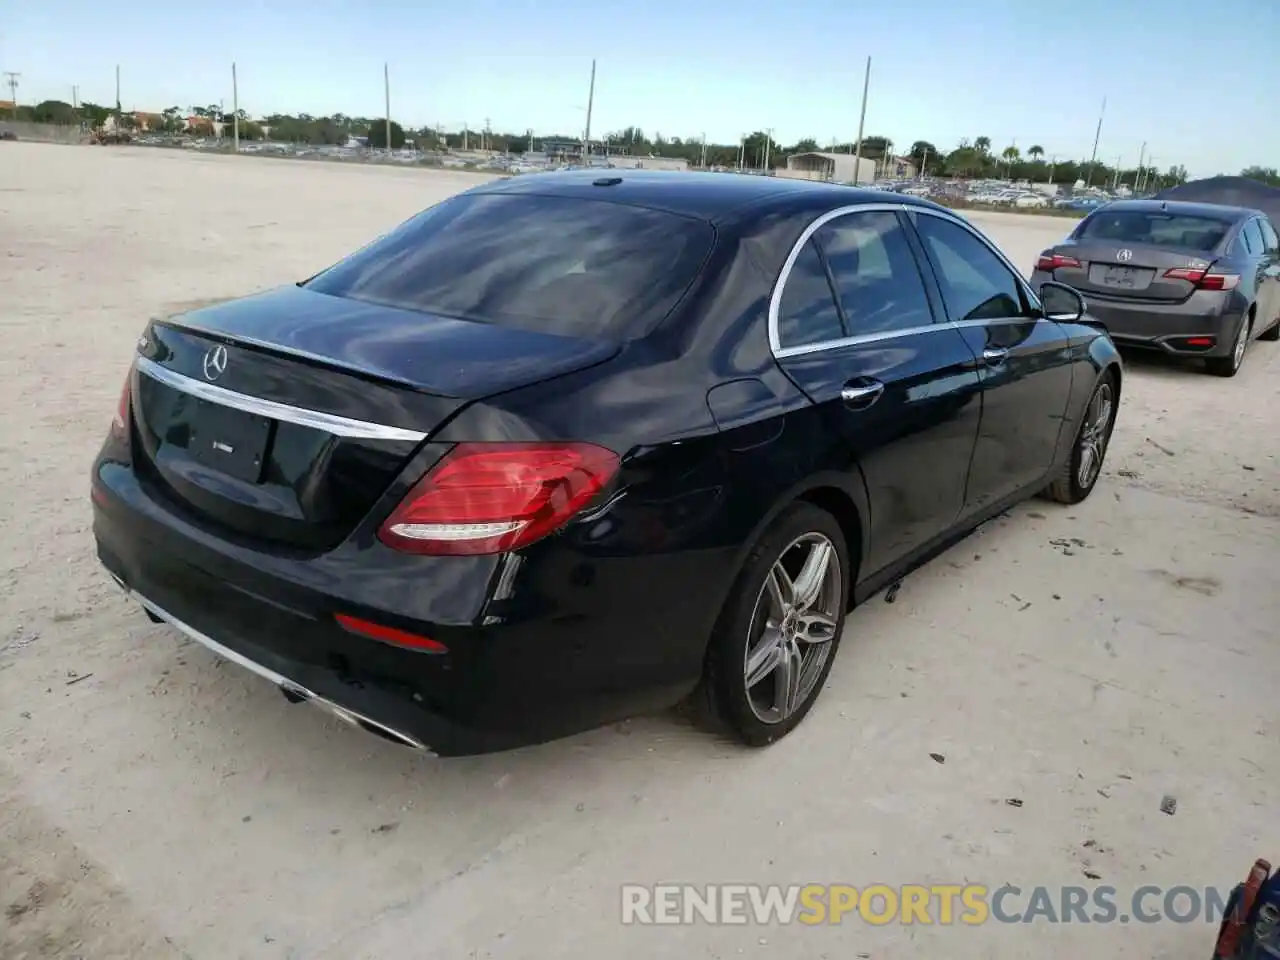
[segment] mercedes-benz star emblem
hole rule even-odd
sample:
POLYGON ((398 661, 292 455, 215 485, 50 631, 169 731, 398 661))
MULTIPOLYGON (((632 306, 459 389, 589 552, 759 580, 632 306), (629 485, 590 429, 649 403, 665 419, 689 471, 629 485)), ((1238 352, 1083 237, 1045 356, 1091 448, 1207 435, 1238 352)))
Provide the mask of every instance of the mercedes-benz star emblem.
POLYGON ((206 352, 203 361, 203 372, 207 380, 211 381, 215 380, 225 371, 228 361, 228 353, 226 347, 222 345, 217 345, 206 352))
POLYGON ((1131 250, 1127 249, 1122 249, 1116 254, 1116 259, 1121 262, 1126 262, 1132 259, 1133 254, 1131 250))

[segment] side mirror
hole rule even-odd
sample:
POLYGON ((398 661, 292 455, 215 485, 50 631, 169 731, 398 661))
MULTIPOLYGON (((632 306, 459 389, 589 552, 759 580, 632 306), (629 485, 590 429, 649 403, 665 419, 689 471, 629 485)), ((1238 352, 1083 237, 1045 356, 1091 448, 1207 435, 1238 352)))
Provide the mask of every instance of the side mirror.
POLYGON ((1045 315, 1051 319, 1066 322, 1079 321, 1085 314, 1086 306, 1083 296, 1076 290, 1068 285, 1053 281, 1045 281, 1040 285, 1039 295, 1045 315))

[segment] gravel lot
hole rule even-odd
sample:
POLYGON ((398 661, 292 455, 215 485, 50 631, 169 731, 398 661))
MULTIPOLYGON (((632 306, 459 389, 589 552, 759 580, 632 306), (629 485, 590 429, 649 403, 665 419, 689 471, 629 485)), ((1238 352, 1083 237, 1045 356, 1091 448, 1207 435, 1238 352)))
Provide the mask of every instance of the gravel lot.
MULTIPOLYGON (((620 957, 1079 957, 1087 949, 1109 956, 1205 958, 1214 934, 1204 923, 1119 926, 871 927, 855 919, 837 927, 622 927, 619 883, 744 882, 1087 884, 1085 869, 1116 886, 1234 884, 1257 855, 1275 856, 1280 799, 1264 787, 1277 768, 1278 600, 1280 345, 1255 343, 1239 378, 1227 381, 1153 362, 1131 362, 1114 443, 1097 494, 1079 508, 1027 503, 908 579, 893 606, 874 600, 856 612, 824 696, 796 735, 764 752, 745 752, 690 729, 674 714, 641 719, 543 747, 455 762, 421 758, 287 702, 272 688, 150 622, 108 582, 92 553, 86 471, 105 431, 133 343, 147 317, 305 277, 414 212, 475 181, 466 175, 119 149, 0 144, 0 481, 11 492, 0 535, 0 956, 109 958, 620 957), (1178 797, 1176 816, 1159 812, 1164 794, 1178 797)), ((1070 226, 1060 219, 982 213, 975 216, 1023 267, 1070 226)))

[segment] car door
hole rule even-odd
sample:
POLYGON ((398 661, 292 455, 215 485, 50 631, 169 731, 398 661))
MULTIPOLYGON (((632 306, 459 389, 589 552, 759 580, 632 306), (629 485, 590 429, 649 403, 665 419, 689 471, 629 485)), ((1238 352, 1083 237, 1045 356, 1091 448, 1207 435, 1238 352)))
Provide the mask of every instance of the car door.
POLYGON ((774 298, 775 352, 782 369, 829 416, 831 426, 845 440, 865 481, 869 506, 865 575, 870 575, 916 551, 954 524, 964 504, 964 486, 980 420, 979 383, 975 357, 958 329, 939 321, 932 301, 896 204, 879 204, 832 211, 813 223, 793 252, 774 298))
POLYGON ((981 361, 982 418, 967 486, 966 513, 977 513, 1046 478, 1054 462, 1071 393, 1073 373, 1069 337, 1062 326, 1042 315, 1038 302, 1006 259, 978 232, 955 217, 939 211, 913 211, 908 218, 919 235, 940 288, 947 315, 981 361))
POLYGON ((1254 333, 1260 333, 1272 326, 1280 313, 1280 242, 1274 229, 1265 218, 1255 218, 1248 223, 1241 233, 1249 253, 1257 257, 1257 318, 1254 333))

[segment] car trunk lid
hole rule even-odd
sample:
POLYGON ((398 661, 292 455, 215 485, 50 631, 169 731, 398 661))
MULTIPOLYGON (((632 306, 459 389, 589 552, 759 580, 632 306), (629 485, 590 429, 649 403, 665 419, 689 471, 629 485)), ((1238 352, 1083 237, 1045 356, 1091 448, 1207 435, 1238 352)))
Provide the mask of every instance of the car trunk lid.
POLYGON ((321 294, 291 286, 152 324, 140 342, 134 386, 135 470, 171 506, 218 534, 313 551, 331 548, 348 536, 397 479, 419 446, 469 402, 603 362, 618 352, 618 343, 513 329, 392 308, 321 294))
POLYGON ((1045 252, 1040 265, 1056 279, 1085 292, 1123 299, 1174 302, 1187 299, 1197 288, 1199 279, 1217 259, 1231 226, 1230 219, 1206 214, 1200 210, 1172 209, 1167 206, 1108 205, 1088 216, 1075 230, 1067 242, 1045 252))
POLYGON ((1041 264, 1054 280, 1067 284, 1083 292, 1119 298, 1174 302, 1185 300, 1197 289, 1195 276, 1208 270, 1216 260, 1212 254, 1189 247, 1084 242, 1059 245, 1042 255, 1041 264))

